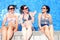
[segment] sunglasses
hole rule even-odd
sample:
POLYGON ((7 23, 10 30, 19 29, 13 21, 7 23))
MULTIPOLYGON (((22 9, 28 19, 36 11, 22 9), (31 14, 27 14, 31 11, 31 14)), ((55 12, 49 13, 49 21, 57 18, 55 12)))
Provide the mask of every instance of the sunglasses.
POLYGON ((16 9, 14 8, 9 8, 9 10, 16 9))
POLYGON ((47 8, 43 8, 41 9, 45 9, 47 8))
POLYGON ((24 10, 28 9, 28 7, 26 8, 24 8, 24 10))

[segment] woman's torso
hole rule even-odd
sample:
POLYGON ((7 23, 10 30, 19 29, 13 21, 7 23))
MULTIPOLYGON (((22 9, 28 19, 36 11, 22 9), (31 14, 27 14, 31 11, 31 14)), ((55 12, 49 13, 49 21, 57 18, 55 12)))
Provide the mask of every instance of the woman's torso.
MULTIPOLYGON (((45 25, 49 26, 49 17, 42 16, 44 15, 42 13, 41 15, 41 21, 40 19, 41 23, 41 26, 45 26, 45 25)), ((48 16, 48 15, 49 14, 45 15, 48 16)))
POLYGON ((28 25, 32 26, 32 21, 31 23, 32 18, 30 14, 24 15, 26 14, 22 14, 23 18, 22 16, 22 20, 23 22, 22 23, 28 26, 28 25))
POLYGON ((6 26, 10 25, 11 26, 15 26, 16 20, 15 15, 12 16, 8 14, 7 18, 6 16, 6 20, 5 24, 6 26))

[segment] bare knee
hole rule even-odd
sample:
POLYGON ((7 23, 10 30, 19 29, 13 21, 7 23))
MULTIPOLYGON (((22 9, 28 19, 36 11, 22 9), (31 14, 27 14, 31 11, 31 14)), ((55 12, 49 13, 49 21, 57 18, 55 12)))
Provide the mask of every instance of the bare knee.
POLYGON ((45 26, 45 33, 48 33, 49 31, 49 27, 47 26, 45 26))
POLYGON ((2 31, 6 31, 7 29, 7 27, 2 27, 2 31))
POLYGON ((5 26, 3 27, 2 28, 2 29, 6 29, 8 27, 5 26))
POLYGON ((10 40, 13 36, 14 32, 13 34, 13 30, 9 29, 8 28, 7 35, 7 40, 10 40))
POLYGON ((7 29, 8 28, 4 27, 2 29, 2 40, 6 40, 6 35, 7 37, 6 33, 7 35, 7 29))
POLYGON ((48 27, 51 29, 49 30, 53 30, 53 26, 48 27))
POLYGON ((0 33, 2 30, 3 29, 0 29, 0 33))

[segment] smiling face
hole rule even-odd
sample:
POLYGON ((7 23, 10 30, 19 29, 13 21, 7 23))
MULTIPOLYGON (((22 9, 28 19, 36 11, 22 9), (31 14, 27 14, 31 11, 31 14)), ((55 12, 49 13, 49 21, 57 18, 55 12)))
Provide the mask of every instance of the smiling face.
POLYGON ((28 13, 28 7, 26 6, 24 6, 23 12, 26 13, 28 13))
POLYGON ((43 6, 42 9, 42 13, 48 12, 47 11, 46 6, 43 6))
POLYGON ((9 8, 9 12, 13 13, 15 9, 13 6, 10 6, 9 8))

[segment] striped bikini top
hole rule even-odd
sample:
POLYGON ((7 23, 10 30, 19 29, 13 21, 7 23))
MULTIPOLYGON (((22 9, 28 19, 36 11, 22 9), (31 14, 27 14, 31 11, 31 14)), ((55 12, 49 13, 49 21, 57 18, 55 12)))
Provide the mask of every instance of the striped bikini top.
POLYGON ((8 16, 5 23, 6 27, 9 23, 10 22, 15 23, 16 21, 16 19, 14 18, 8 18, 8 16))
POLYGON ((44 16, 42 14, 41 16, 41 24, 45 24, 49 25, 49 18, 42 17, 44 16))

